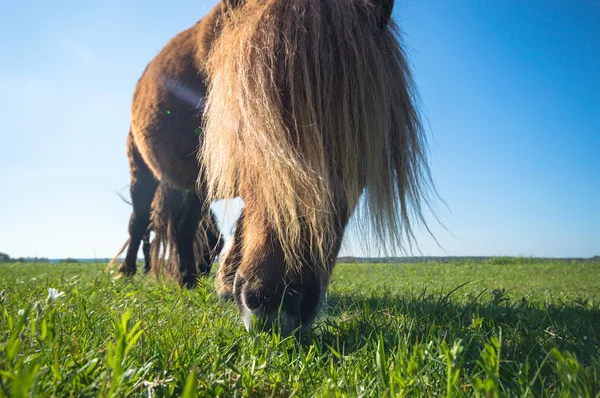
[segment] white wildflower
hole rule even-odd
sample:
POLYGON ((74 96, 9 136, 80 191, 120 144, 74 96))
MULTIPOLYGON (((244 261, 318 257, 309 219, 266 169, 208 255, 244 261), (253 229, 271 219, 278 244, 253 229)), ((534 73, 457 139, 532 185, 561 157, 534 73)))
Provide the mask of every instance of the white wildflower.
POLYGON ((25 312, 24 309, 19 309, 17 313, 17 314, 19 317, 24 315, 25 312))
POLYGON ((49 302, 56 299, 65 294, 64 292, 61 292, 56 289, 52 288, 48 288, 48 296, 46 301, 49 302))

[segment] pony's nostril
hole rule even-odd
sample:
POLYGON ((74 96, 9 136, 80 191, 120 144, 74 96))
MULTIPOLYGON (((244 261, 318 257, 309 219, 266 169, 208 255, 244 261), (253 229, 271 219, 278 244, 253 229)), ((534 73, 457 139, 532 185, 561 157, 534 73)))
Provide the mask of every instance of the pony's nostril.
POLYGON ((286 313, 296 315, 300 315, 302 308, 302 303, 304 296, 304 288, 299 287, 297 288, 289 288, 286 293, 283 297, 281 301, 281 307, 286 313))
POLYGON ((269 313, 282 311, 290 315, 299 316, 303 307, 303 300, 305 295, 303 287, 284 289, 253 289, 246 285, 242 290, 242 305, 250 310, 254 310, 259 309, 269 313))
POLYGON ((256 291, 252 291, 244 288, 242 295, 242 304, 248 309, 252 311, 264 307, 265 302, 267 302, 266 297, 262 297, 260 293, 256 291))

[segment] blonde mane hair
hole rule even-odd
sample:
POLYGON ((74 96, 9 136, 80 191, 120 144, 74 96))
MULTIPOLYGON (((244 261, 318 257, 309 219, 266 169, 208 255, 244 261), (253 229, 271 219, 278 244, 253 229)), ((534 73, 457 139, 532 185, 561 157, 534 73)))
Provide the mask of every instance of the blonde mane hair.
POLYGON ((399 31, 393 22, 382 28, 375 8, 366 0, 305 0, 267 1, 249 0, 245 5, 232 9, 208 57, 207 70, 209 87, 204 122, 205 138, 199 155, 211 200, 241 195, 260 205, 263 215, 278 237, 288 261, 292 263, 301 249, 309 246, 314 256, 325 260, 330 236, 340 233, 335 214, 354 211, 363 191, 366 197, 357 214, 359 225, 369 229, 386 248, 394 249, 413 241, 413 225, 415 221, 424 223, 422 209, 432 188, 426 153, 426 139, 416 105, 417 94, 400 40, 399 31))

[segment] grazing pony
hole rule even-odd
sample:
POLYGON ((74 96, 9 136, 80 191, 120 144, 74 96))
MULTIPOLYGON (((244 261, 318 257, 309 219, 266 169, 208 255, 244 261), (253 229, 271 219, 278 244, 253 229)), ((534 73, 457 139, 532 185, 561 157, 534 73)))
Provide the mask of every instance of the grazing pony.
MULTIPOLYGON (((132 181, 139 183, 139 195, 132 194, 134 209, 130 226, 131 240, 122 272, 129 274, 135 271, 134 254, 147 227, 158 182, 181 192, 186 209, 177 252, 182 283, 193 287, 197 275, 190 265, 194 227, 208 215, 211 201, 241 196, 245 203, 228 252, 221 256, 216 282, 217 292, 223 298, 234 298, 247 328, 279 326, 284 334, 311 324, 319 311, 350 215, 355 214, 360 226, 369 227, 381 243, 392 249, 413 240, 412 229, 414 222, 422 222, 422 203, 428 203, 431 181, 427 162, 425 137, 416 104, 417 95, 396 26, 390 19, 394 0, 223 0, 194 26, 178 34, 148 65, 135 90, 128 144, 132 181)), ((160 205, 155 204, 153 214, 161 213, 160 205)))

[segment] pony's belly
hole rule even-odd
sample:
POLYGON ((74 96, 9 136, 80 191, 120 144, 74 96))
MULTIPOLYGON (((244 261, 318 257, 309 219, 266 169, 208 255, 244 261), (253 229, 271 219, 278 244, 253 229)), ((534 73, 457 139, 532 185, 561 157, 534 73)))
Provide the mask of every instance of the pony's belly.
POLYGON ((135 142, 144 160, 158 180, 167 182, 176 188, 195 191, 200 170, 197 152, 199 143, 198 136, 192 139, 186 138, 180 129, 167 129, 147 127, 143 128, 137 127, 132 121, 132 131, 135 142))

